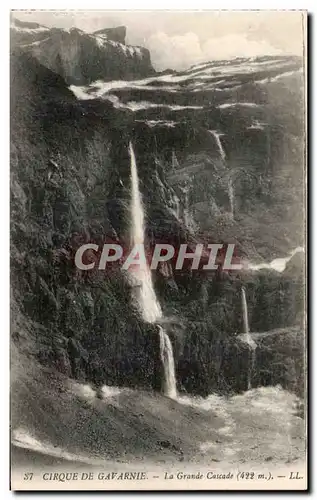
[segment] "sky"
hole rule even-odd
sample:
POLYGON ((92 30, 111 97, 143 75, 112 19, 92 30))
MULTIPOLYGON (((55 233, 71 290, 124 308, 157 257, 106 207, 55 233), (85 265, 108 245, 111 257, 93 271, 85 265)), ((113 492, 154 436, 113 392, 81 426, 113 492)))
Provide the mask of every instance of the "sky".
POLYGON ((238 56, 249 57, 260 55, 290 54, 303 55, 303 14, 298 11, 123 11, 47 11, 13 11, 13 16, 21 20, 35 21, 46 26, 66 28, 76 27, 88 32, 92 32, 98 29, 123 25, 127 27, 127 44, 144 46, 150 50, 152 63, 156 70, 163 70, 169 68, 181 70, 198 63, 211 60, 227 59, 238 56))

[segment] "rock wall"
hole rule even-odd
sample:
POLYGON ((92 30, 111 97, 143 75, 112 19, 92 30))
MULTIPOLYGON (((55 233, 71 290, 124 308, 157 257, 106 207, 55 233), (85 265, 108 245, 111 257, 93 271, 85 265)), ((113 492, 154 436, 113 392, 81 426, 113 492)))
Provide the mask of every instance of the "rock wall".
MULTIPOLYGON (((74 264, 75 251, 85 242, 95 242, 100 245, 108 238, 124 242, 129 228, 130 167, 127 147, 129 140, 134 140, 142 193, 147 215, 145 232, 150 243, 170 241, 176 244, 209 240, 237 241, 241 256, 272 253, 272 239, 266 240, 259 228, 255 214, 264 206, 269 207, 276 193, 276 184, 283 185, 283 175, 271 176, 271 188, 261 206, 245 209, 237 225, 223 215, 231 208, 225 188, 221 189, 225 166, 217 140, 196 122, 203 117, 187 107, 172 135, 165 127, 155 133, 145 117, 128 109, 119 109, 108 99, 77 100, 60 74, 54 73, 28 52, 20 49, 12 54, 11 63, 11 212, 11 270, 13 322, 12 337, 15 344, 44 363, 75 378, 101 384, 159 388, 160 375, 157 329, 143 322, 130 299, 131 291, 123 273, 114 267, 110 273, 79 271, 74 264), (250 235, 245 228, 250 221, 256 249, 251 251, 250 235), (173 147, 178 160, 173 159, 173 147), (200 206, 201 218, 196 215, 200 206), (254 219, 249 218, 253 209, 254 219)), ((212 391, 225 392, 244 390, 244 353, 239 358, 239 342, 235 338, 241 330, 240 291, 242 283, 247 291, 251 330, 260 332, 283 327, 289 349, 278 362, 283 364, 287 358, 292 365, 303 355, 303 344, 288 342, 294 323, 303 332, 303 266, 294 262, 282 273, 268 271, 206 274, 185 269, 178 272, 172 267, 158 270, 153 279, 166 319, 165 326, 173 343, 177 365, 177 378, 180 391, 204 395, 212 391), (235 350, 236 356, 227 356, 231 349, 235 350), (235 359, 237 364, 230 367, 230 359, 235 359)), ((261 354, 267 347, 267 340, 259 342, 259 373, 253 377, 260 384, 280 383, 297 391, 289 368, 282 369, 279 376, 273 373, 271 355, 261 354)), ((271 223, 282 201, 281 196, 269 215, 271 223)), ((231 138, 231 159, 240 145, 231 138)), ((276 150, 269 168, 278 169, 276 150)), ((250 205, 258 199, 258 194, 251 194, 250 205)), ((270 351, 283 348, 281 343, 270 351)), ((251 192, 247 183, 244 193, 251 192)), ((296 192, 292 200, 299 200, 296 192)), ((264 168, 262 159, 258 168, 264 168)))

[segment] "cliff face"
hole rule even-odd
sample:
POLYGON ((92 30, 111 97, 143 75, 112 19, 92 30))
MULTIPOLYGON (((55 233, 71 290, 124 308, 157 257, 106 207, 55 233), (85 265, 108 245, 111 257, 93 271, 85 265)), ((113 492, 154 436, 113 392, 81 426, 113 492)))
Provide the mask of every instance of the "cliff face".
MULTIPOLYGON (((257 263, 285 255, 303 243, 302 211, 303 175, 302 71, 300 60, 292 58, 264 58, 204 64, 181 73, 156 75, 131 82, 123 74, 129 66, 120 66, 124 80, 83 85, 105 71, 103 78, 117 79, 116 66, 106 67, 92 60, 98 37, 106 34, 92 36, 76 31, 49 30, 52 51, 43 39, 32 48, 19 46, 12 56, 11 198, 12 222, 12 276, 13 338, 18 347, 68 375, 98 383, 152 387, 159 387, 157 329, 141 320, 131 300, 131 291, 121 271, 115 268, 109 273, 79 271, 74 264, 74 253, 85 241, 102 245, 106 238, 124 241, 129 231, 130 169, 128 143, 133 140, 146 216, 146 238, 151 243, 235 242, 242 259, 257 263), (58 68, 51 66, 55 53, 60 55, 58 68)), ((246 287, 251 331, 261 332, 283 327, 283 338, 290 332, 292 340, 281 355, 277 362, 290 358, 295 363, 303 347, 303 266, 293 261, 282 274, 273 270, 243 271, 237 274, 178 271, 171 266, 157 271, 153 277, 175 353, 179 389, 200 395, 214 391, 227 392, 245 389, 243 358, 237 333, 242 329, 240 298, 241 284, 246 287), (242 364, 239 370, 230 366, 233 351, 242 364), (291 327, 297 325, 296 335, 291 327), (238 370, 241 380, 234 376, 238 370)), ((291 388, 289 369, 276 370, 273 377, 263 375, 269 370, 272 357, 259 354, 258 383, 280 383, 291 388)), ((107 38, 102 50, 124 51, 107 38)), ((267 347, 267 337, 258 344, 267 347)))
POLYGON ((89 34, 75 28, 68 30, 52 28, 47 28, 36 23, 25 23, 15 20, 11 26, 11 45, 22 50, 38 59, 43 65, 62 76, 67 83, 84 84, 100 79, 104 80, 117 79, 129 79, 148 76, 155 73, 151 64, 149 51, 145 48, 126 45, 125 41, 126 27, 121 27, 110 29, 100 30, 95 33, 89 34))
MULTIPOLYGON (((303 103, 303 77, 300 60, 295 58, 264 57, 259 59, 226 61, 196 66, 182 73, 162 75, 132 82, 96 82, 87 87, 71 87, 78 99, 98 103, 101 109, 104 102, 111 103, 114 109, 131 120, 131 133, 135 139, 139 164, 149 182, 157 183, 156 174, 162 182, 155 192, 165 197, 169 212, 195 230, 211 235, 218 240, 240 242, 249 259, 265 260, 286 254, 303 243, 303 169, 299 168, 304 158, 302 109, 303 103)), ((164 219, 173 217, 166 213, 164 219)))
POLYGON ((125 45, 126 31, 126 27, 124 26, 118 26, 120 27, 112 28, 107 28, 95 31, 93 35, 105 35, 109 41, 110 40, 111 40, 115 42, 118 42, 125 45))

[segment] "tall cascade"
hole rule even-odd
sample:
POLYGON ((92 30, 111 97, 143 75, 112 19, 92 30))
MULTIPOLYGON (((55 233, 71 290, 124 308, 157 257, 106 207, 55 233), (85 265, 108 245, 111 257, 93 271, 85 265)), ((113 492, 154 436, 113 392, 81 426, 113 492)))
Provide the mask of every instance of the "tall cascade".
MULTIPOLYGON (((228 186, 228 194, 230 206, 230 215, 233 220, 234 218, 234 193, 233 180, 231 175, 229 175, 228 186)), ((221 159, 224 161, 226 160, 226 154, 223 147, 221 140, 221 136, 222 134, 218 132, 213 130, 209 130, 210 134, 215 138, 218 148, 221 159)))
POLYGON ((255 363, 256 349, 256 344, 252 338, 250 334, 249 328, 248 313, 246 296, 244 287, 242 287, 242 303, 243 323, 244 335, 246 343, 250 346, 250 361, 248 369, 248 379, 247 383, 248 387, 248 390, 252 388, 252 375, 255 363))
MULTIPOLYGON (((143 318, 147 322, 154 323, 162 317, 162 311, 156 296, 152 280, 151 271, 146 262, 143 267, 138 265, 133 273, 138 286, 133 287, 137 295, 136 299, 140 308, 143 318)), ((131 204, 131 213, 132 219, 131 232, 132 246, 139 245, 144 247, 144 211, 139 188, 139 183, 136 160, 132 144, 130 141, 129 146, 129 151, 131 163, 131 183, 132 187, 131 204)), ((174 399, 177 394, 176 388, 175 367, 172 345, 168 335, 160 325, 159 329, 160 341, 160 354, 164 370, 164 394, 174 399)))
POLYGON ((220 137, 222 135, 216 131, 212 130, 209 130, 210 134, 215 138, 221 158, 224 160, 226 159, 226 155, 222 145, 220 137))

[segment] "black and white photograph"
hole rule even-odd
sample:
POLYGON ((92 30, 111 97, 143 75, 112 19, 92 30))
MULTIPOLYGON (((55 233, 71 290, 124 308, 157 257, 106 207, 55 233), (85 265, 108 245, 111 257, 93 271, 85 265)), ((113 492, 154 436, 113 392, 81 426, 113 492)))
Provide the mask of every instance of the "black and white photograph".
POLYGON ((140 491, 225 490, 282 491, 307 490, 307 372, 306 208, 307 204, 307 12, 303 10, 206 10, 202 11, 160 10, 10 10, 10 429, 11 491, 140 491))

